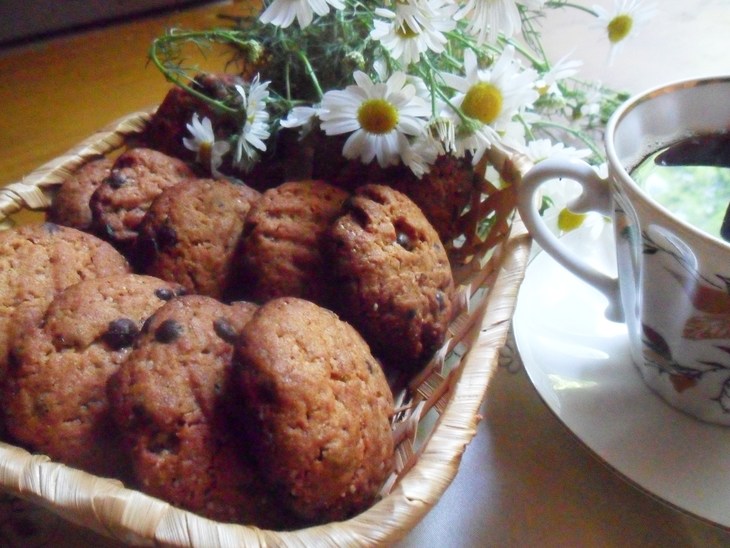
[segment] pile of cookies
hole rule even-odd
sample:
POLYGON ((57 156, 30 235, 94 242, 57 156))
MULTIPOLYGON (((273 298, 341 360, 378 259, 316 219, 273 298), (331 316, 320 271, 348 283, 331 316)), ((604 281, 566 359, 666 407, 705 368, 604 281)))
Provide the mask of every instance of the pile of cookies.
MULTIPOLYGON (((118 477, 133 487, 210 518, 280 529, 349 518, 371 505, 394 467, 393 387, 419 370, 443 344, 452 313, 453 278, 441 237, 415 201, 392 185, 369 183, 348 186, 311 178, 250 186, 238 180, 205 176, 187 162, 145 142, 114 157, 93 158, 60 186, 44 224, 22 226, 0 233, 0 386, 3 438, 94 474, 118 477)), ((161 108, 151 126, 170 123, 161 108)))

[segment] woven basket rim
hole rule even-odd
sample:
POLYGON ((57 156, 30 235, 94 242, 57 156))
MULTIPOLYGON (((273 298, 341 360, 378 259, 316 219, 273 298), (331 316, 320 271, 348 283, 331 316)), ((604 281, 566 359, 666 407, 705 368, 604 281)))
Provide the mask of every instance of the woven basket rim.
MULTIPOLYGON (((269 531, 250 526, 216 522, 124 486, 117 480, 98 477, 53 461, 42 455, 34 455, 23 449, 0 442, 0 487, 49 509, 70 521, 124 542, 142 545, 189 546, 267 546, 369 546, 390 544, 404 537, 436 503, 456 475, 464 451, 475 435, 480 418, 478 412, 497 364, 499 352, 506 341, 520 283, 524 275, 530 248, 530 239, 521 221, 515 214, 509 236, 500 246, 488 292, 476 312, 478 320, 473 328, 478 334, 471 348, 462 360, 458 379, 431 436, 424 445, 415 464, 405 474, 390 493, 364 512, 346 521, 330 523, 293 531, 269 531)), ((21 209, 46 209, 51 199, 49 189, 90 158, 122 147, 129 136, 138 133, 154 112, 153 108, 125 116, 91 136, 65 154, 38 168, 19 182, 0 189, 0 223, 21 209)), ((494 147, 488 154, 496 166, 514 157, 510 151, 494 147)), ((528 166, 516 161, 517 170, 523 174, 528 166)))

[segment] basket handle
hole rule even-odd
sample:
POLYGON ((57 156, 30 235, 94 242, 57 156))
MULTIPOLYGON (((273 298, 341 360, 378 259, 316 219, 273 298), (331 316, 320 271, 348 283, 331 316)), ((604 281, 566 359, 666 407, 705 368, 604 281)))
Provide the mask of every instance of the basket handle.
POLYGON ((37 186, 21 181, 6 186, 0 189, 0 223, 6 222, 11 215, 23 209, 39 210, 49 207, 52 199, 46 188, 37 186))

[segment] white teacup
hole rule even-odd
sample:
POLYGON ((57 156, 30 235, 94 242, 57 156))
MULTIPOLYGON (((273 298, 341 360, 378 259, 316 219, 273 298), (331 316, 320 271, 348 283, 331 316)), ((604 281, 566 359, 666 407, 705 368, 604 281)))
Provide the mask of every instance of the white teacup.
POLYGON ((730 426, 730 244, 681 220, 654 200, 632 179, 630 172, 651 152, 689 136, 730 131, 730 80, 729 76, 678 82, 650 90, 627 101, 610 119, 605 136, 609 176, 604 180, 587 164, 579 160, 553 159, 539 163, 524 178, 519 194, 518 209, 530 233, 542 247, 565 267, 604 293, 610 302, 605 315, 610 319, 627 322, 632 356, 646 384, 673 406, 702 420, 730 426), (575 180, 584 191, 568 208, 575 212, 597 211, 613 218, 618 278, 612 278, 590 267, 569 251, 547 227, 538 213, 536 198, 541 184, 556 178, 575 180))

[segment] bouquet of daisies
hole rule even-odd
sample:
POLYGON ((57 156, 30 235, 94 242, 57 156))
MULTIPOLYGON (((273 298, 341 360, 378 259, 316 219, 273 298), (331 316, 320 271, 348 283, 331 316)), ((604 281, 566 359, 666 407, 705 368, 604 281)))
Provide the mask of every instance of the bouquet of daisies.
POLYGON ((189 121, 185 146, 216 175, 224 159, 242 173, 251 170, 272 148, 280 131, 296 131, 303 140, 313 133, 338 139, 344 159, 385 167, 405 165, 417 178, 428 172, 439 156, 450 155, 477 163, 490 147, 501 146, 516 150, 535 161, 557 154, 570 154, 602 162, 598 141, 607 118, 626 95, 576 77, 581 60, 565 58, 552 62, 545 54, 540 41, 540 25, 549 9, 578 9, 598 21, 607 39, 615 46, 621 45, 651 13, 653 8, 644 0, 617 0, 612 12, 598 7, 589 8, 559 0, 279 0, 267 0, 258 16, 232 19, 231 27, 197 31, 171 30, 153 42, 150 58, 170 80, 208 104, 212 116, 195 113, 189 121), (213 43, 229 45, 243 78, 228 95, 207 93, 196 85, 180 54, 183 46, 191 43, 202 49, 213 43), (224 133, 215 127, 216 111, 235 121, 224 133))

